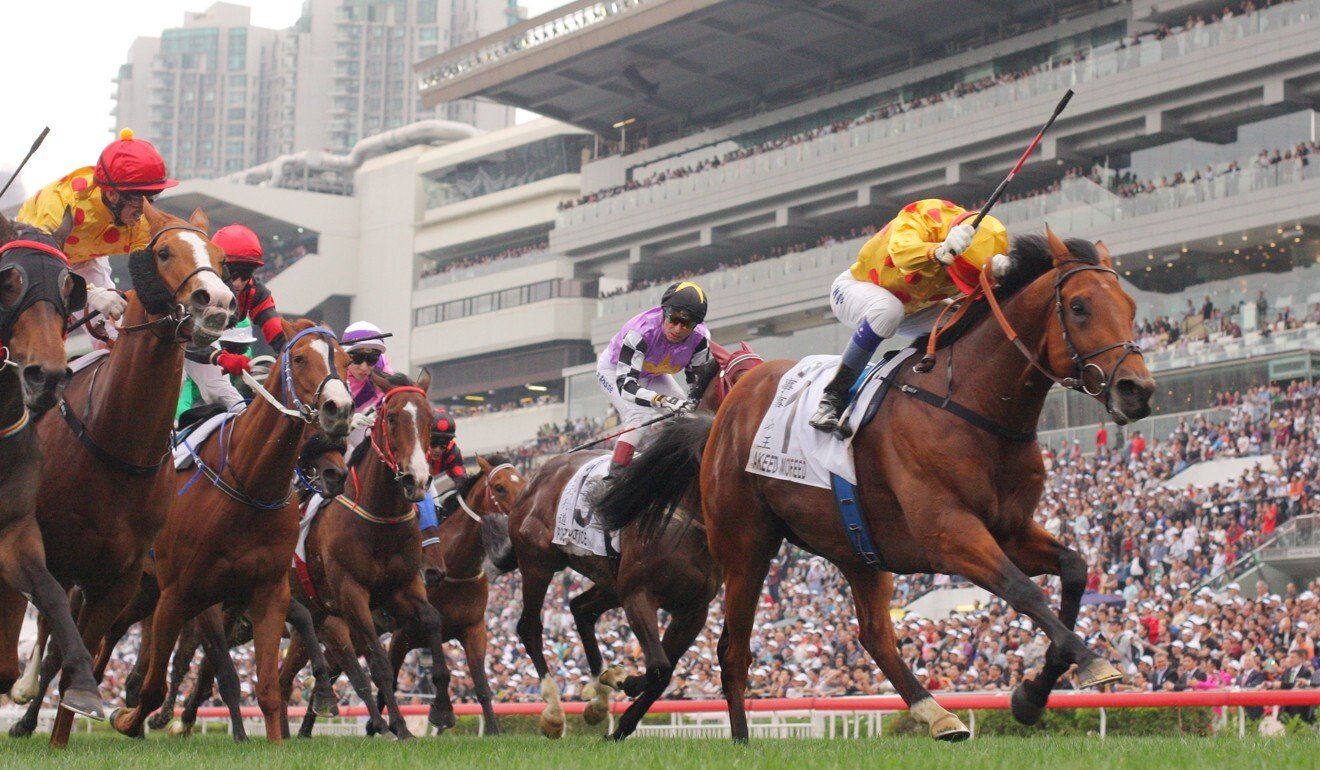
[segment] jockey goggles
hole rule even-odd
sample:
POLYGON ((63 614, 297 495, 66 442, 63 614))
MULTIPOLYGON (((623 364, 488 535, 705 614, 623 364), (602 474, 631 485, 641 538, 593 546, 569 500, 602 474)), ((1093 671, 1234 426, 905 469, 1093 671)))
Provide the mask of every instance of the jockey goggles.
POLYGON ((381 351, 369 350, 367 351, 354 351, 349 353, 350 363, 357 364, 366 364, 374 367, 378 362, 381 356, 381 351))
POLYGON ((672 309, 665 310, 665 319, 669 322, 691 330, 698 322, 682 310, 672 309))

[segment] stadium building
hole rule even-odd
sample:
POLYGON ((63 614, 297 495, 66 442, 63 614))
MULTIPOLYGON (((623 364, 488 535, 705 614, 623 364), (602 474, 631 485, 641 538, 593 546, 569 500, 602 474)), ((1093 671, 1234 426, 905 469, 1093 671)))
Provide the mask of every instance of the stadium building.
MULTIPOLYGON (((270 284, 281 307, 336 324, 368 318, 390 331, 395 366, 432 367, 432 399, 477 410, 462 420, 464 448, 481 451, 518 444, 549 423, 605 416, 606 404, 595 382, 594 355, 627 318, 652 305, 673 278, 695 276, 713 298, 708 323, 721 344, 745 340, 768 358, 839 352, 849 334, 828 310, 828 287, 874 229, 916 197, 944 197, 971 207, 989 196, 1068 87, 1077 94, 994 211, 1015 232, 1039 232, 1046 221, 1062 235, 1105 241, 1138 307, 1138 322, 1166 319, 1181 341, 1146 354, 1160 384, 1155 419, 1136 428, 1164 435, 1180 412, 1212 406, 1212 394, 1255 383, 1314 377, 1320 333, 1320 177, 1315 160, 1320 73, 1320 0, 1294 0, 1240 14, 1203 0, 1148 2, 872 2, 868 0, 581 0, 416 65, 427 105, 473 99, 526 109, 551 118, 479 135, 439 121, 403 128, 345 156, 314 156, 291 186, 278 169, 183 184, 161 201, 181 213, 201 205, 218 225, 240 220, 259 230, 275 257, 270 284), (351 184, 307 185, 308 175, 351 180, 351 184)), ((1040 426, 1053 441, 1093 432, 1102 410, 1085 396, 1055 390, 1040 426)))

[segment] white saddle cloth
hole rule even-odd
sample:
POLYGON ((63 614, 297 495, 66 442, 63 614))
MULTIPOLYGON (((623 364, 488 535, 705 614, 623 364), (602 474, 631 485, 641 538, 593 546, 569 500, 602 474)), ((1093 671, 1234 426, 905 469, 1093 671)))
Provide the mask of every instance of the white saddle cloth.
MULTIPOLYGON (((556 512, 556 523, 552 542, 570 554, 605 556, 609 553, 606 547, 606 533, 601 523, 590 509, 589 501, 593 490, 608 473, 611 456, 603 455, 582 465, 565 486, 559 500, 556 512)), ((617 550, 617 532, 613 544, 617 550)))
MULTIPOLYGON (((837 370, 841 357, 821 355, 804 358, 781 378, 776 394, 758 428, 746 468, 748 472, 827 489, 831 488, 830 474, 835 474, 855 484, 856 474, 851 445, 852 441, 811 427, 809 421, 819 404, 825 389, 837 370)), ((881 385, 879 376, 867 380, 846 420, 856 433, 865 411, 881 385)), ((881 376, 887 376, 914 352, 908 349, 882 365, 881 376)))
POLYGON ((314 493, 302 508, 299 526, 299 534, 295 549, 295 561, 293 566, 296 566, 297 561, 306 562, 306 541, 312 522, 319 511, 328 501, 318 493, 314 493))
POLYGON ((194 465, 193 451, 198 450, 206 439, 228 420, 237 417, 237 413, 229 412, 223 412, 210 418, 193 429, 173 450, 173 462, 176 470, 184 470, 194 465))

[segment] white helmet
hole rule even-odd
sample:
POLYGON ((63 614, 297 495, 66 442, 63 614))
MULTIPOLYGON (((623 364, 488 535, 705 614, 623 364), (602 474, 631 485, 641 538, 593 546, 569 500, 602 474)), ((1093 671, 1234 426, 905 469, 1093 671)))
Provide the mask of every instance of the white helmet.
POLYGON ((376 350, 386 352, 385 342, 380 337, 384 334, 376 325, 365 321, 360 321, 349 325, 345 330, 341 338, 341 342, 346 352, 353 352, 359 350, 376 350))

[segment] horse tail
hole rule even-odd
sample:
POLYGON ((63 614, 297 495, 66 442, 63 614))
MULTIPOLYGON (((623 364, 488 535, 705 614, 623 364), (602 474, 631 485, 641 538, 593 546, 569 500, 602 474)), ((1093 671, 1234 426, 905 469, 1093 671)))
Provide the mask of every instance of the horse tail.
POLYGON ((508 516, 488 515, 483 517, 480 529, 480 536, 487 558, 497 574, 506 574, 517 569, 518 565, 509 534, 508 516))
POLYGON ((597 502, 595 510, 610 531, 617 531, 637 520, 645 538, 661 531, 683 499, 694 490, 699 480, 701 458, 715 418, 707 413, 677 418, 661 429, 653 442, 625 469, 619 474, 597 502))

